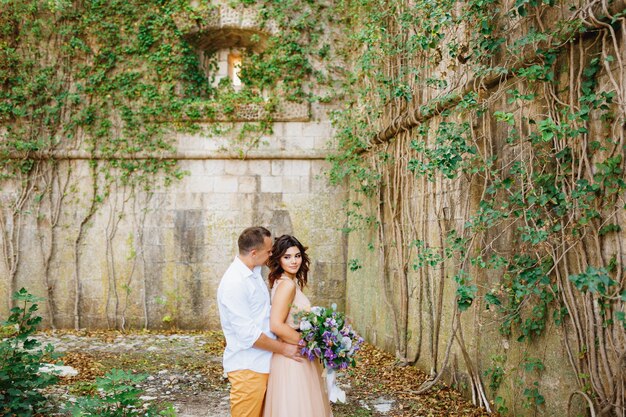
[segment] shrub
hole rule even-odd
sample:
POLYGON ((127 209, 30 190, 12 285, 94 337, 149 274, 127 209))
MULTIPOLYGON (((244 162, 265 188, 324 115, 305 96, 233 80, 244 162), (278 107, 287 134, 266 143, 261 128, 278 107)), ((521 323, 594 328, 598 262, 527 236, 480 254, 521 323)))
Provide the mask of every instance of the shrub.
POLYGON ((46 397, 42 394, 41 389, 56 383, 58 379, 56 375, 48 373, 38 373, 44 358, 53 359, 59 357, 53 353, 53 346, 49 344, 42 348, 41 343, 31 337, 41 321, 41 317, 34 314, 39 309, 36 303, 43 300, 29 293, 23 288, 14 294, 13 298, 16 302, 17 306, 11 309, 9 318, 0 324, 2 332, 0 343, 0 416, 29 416, 46 411, 46 397))
POLYGON ((147 377, 143 374, 134 374, 126 370, 112 369, 104 377, 95 379, 95 394, 78 398, 75 404, 69 405, 68 409, 74 417, 86 417, 90 416, 97 417, 131 417, 176 416, 173 409, 170 405, 164 409, 160 409, 155 406, 143 407, 143 402, 139 397, 142 391, 136 386, 147 377))

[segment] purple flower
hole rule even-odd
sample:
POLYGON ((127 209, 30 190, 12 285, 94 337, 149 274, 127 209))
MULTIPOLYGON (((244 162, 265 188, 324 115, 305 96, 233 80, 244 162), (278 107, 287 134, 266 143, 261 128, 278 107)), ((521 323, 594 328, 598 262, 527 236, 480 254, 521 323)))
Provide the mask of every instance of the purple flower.
POLYGON ((310 360, 317 359, 321 360, 327 369, 344 370, 355 363, 354 356, 363 342, 350 325, 345 324, 345 318, 343 314, 324 307, 317 307, 310 312, 299 313, 301 335, 302 339, 300 343, 302 356, 310 360))
POLYGON ((332 333, 328 331, 325 331, 322 336, 322 338, 324 342, 327 346, 332 346, 333 344, 333 338, 334 340, 332 333))

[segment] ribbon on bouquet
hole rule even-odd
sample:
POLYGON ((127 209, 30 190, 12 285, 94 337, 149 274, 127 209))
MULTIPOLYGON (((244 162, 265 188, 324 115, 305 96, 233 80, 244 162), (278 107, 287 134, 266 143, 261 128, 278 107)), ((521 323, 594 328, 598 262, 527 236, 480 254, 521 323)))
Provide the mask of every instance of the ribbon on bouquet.
POLYGON ((336 371, 333 369, 326 368, 326 376, 325 374, 326 382, 326 386, 329 399, 332 403, 338 403, 336 402, 345 403, 346 396, 345 392, 338 387, 336 381, 336 371))

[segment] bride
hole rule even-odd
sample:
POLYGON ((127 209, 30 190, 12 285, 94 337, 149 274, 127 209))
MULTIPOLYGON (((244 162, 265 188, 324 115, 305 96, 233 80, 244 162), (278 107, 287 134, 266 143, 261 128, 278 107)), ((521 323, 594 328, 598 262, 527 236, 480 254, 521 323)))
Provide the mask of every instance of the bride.
MULTIPOLYGON (((287 343, 296 344, 300 343, 300 335, 294 322, 293 315, 302 310, 310 311, 311 303, 302 291, 307 282, 310 261, 306 253, 306 248, 294 236, 283 235, 275 240, 268 263, 272 305, 270 316, 270 329, 278 338, 287 343)), ((271 363, 263 416, 268 417, 332 417, 328 396, 321 376, 322 370, 319 362, 306 360, 297 362, 279 354, 273 354, 271 363)))

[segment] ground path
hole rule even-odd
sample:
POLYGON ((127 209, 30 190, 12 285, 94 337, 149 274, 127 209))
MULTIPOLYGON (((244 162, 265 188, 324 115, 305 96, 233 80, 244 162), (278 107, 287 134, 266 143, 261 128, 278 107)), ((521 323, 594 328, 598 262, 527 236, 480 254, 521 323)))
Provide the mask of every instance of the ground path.
MULTIPOLYGON (((56 351, 64 354, 63 362, 79 371, 78 376, 63 378, 62 383, 54 388, 55 394, 65 401, 79 394, 81 386, 113 368, 131 370, 149 375, 140 387, 144 392, 141 398, 146 402, 173 403, 179 417, 228 417, 228 382, 222 377, 221 356, 224 338, 217 332, 185 333, 142 333, 122 334, 118 332, 43 332, 36 336, 42 343, 51 343, 56 351)), ((482 416, 487 414, 461 399, 459 394, 442 386, 427 395, 414 395, 415 390, 426 377, 413 367, 397 367, 390 356, 366 344, 358 366, 341 375, 338 384, 347 392, 347 404, 333 404, 334 417, 405 416, 482 416)))

